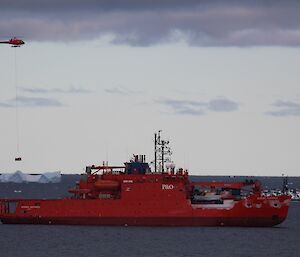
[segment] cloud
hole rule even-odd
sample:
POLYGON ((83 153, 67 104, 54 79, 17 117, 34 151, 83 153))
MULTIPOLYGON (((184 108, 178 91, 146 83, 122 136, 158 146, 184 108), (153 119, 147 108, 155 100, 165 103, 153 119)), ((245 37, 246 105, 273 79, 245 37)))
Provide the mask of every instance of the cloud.
POLYGON ((300 1, 294 0, 268 0, 254 1, 232 0, 223 1, 195 0, 184 1, 180 0, 170 0, 166 1, 152 0, 88 0, 84 1, 76 0, 42 0, 20 0, 16 1, 6 0, 0 0, 1 7, 0 12, 0 35, 23 35, 26 40, 49 41, 60 41, 69 42, 94 39, 111 34, 111 42, 117 44, 128 44, 134 46, 147 46, 160 43, 184 41, 194 46, 300 46, 300 1))
POLYGON ((142 92, 141 91, 137 91, 129 89, 124 87, 118 87, 120 86, 116 87, 104 89, 105 92, 111 94, 121 95, 125 96, 134 94, 138 94, 142 92))
POLYGON ((60 107, 64 105, 59 101, 55 99, 50 98, 32 97, 26 97, 22 96, 24 97, 18 97, 18 103, 20 106, 29 107, 60 107))
POLYGON ((217 99, 213 99, 207 102, 199 101, 184 100, 168 99, 167 99, 156 101, 170 108, 175 114, 184 115, 197 115, 195 116, 204 115, 208 113, 206 112, 230 112, 238 110, 239 106, 238 103, 235 102, 231 100, 223 98, 219 98, 217 99))
POLYGON ((8 108, 16 106, 12 104, 11 103, 1 102, 0 102, 0 108, 8 108))
POLYGON ((276 107, 276 110, 266 112, 266 116, 267 115, 278 117, 298 116, 300 116, 300 104, 290 101, 286 101, 278 100, 271 105, 274 107, 276 107))
POLYGON ((239 106, 238 105, 236 102, 226 99, 214 99, 210 101, 209 101, 207 105, 207 108, 212 111, 219 112, 229 112, 237 110, 239 106))
POLYGON ((85 93, 91 93, 92 91, 82 88, 78 88, 72 87, 68 89, 54 88, 31 88, 21 87, 20 89, 24 92, 26 92, 36 94, 56 93, 74 94, 85 93))
MULTIPOLYGON (((19 96, 17 101, 17 105, 20 107, 60 107, 64 106, 61 102, 55 99, 49 98, 33 97, 29 97, 19 96)), ((16 99, 12 99, 12 100, 5 102, 0 103, 0 107, 15 107, 16 105, 16 99)))

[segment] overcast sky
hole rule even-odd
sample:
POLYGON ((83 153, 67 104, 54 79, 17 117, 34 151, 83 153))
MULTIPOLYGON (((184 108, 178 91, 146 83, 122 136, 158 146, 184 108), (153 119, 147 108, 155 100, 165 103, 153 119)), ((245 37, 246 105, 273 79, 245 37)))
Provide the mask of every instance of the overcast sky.
POLYGON ((154 0, 102 0, 94 1, 60 0, 38 0, 17 1, 0 0, 0 40, 6 40, 13 36, 21 37, 27 43, 19 49, 0 44, 0 93, 0 116, 2 121, 0 128, 0 172, 12 172, 18 169, 31 173, 44 171, 59 170, 65 173, 80 173, 86 165, 99 164, 106 160, 117 166, 135 154, 146 154, 150 162, 153 158, 153 137, 156 130, 162 129, 164 134, 171 142, 174 162, 180 167, 188 168, 192 174, 213 175, 217 174, 268 175, 300 175, 299 159, 300 147, 300 79, 299 75, 300 59, 300 1, 282 1, 192 1, 167 0, 162 2, 154 0), (19 133, 19 153, 17 153, 16 110, 16 84, 18 89, 19 133), (23 158, 22 162, 13 161, 18 154, 23 158))

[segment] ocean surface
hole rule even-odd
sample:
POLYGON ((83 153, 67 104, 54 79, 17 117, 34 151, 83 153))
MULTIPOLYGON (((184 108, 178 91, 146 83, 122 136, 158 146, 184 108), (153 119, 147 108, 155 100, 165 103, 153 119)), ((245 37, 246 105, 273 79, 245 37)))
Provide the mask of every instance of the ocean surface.
MULTIPOLYGON (((239 228, 213 227, 209 228, 197 227, 117 227, 75 226, 35 225, 6 225, 0 224, 0 256, 7 257, 88 257, 101 256, 110 257, 115 256, 158 257, 191 257, 195 256, 218 257, 251 257, 255 256, 266 257, 300 257, 300 202, 293 202, 290 207, 289 215, 285 222, 274 228, 239 228)), ((6 184, 0 184, 0 197, 21 197, 23 191, 27 197, 32 195, 39 196, 53 196, 58 194, 62 188, 72 183, 69 177, 63 179, 62 183, 54 185, 6 184), (18 193, 13 192, 17 188, 18 193)))

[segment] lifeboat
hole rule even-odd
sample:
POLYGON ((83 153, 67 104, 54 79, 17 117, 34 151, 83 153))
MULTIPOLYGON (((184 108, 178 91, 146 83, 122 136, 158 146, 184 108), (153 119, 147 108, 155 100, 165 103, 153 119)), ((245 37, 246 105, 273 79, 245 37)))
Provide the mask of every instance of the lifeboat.
POLYGON ((117 181, 111 180, 105 180, 99 179, 94 183, 94 187, 98 190, 100 191, 107 190, 115 190, 119 189, 120 185, 121 184, 117 181))

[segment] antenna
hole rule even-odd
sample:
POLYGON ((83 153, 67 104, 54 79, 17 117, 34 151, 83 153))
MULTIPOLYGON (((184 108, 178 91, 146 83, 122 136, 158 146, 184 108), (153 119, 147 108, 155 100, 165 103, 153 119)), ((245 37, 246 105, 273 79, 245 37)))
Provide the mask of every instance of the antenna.
POLYGON ((171 158, 170 158, 172 154, 171 148, 168 146, 170 142, 168 141, 170 140, 164 140, 161 138, 161 134, 162 130, 160 130, 156 133, 155 134, 155 145, 154 150, 155 158, 154 162, 155 168, 155 172, 159 172, 157 171, 164 173, 165 169, 165 163, 167 162, 171 162, 171 158))
POLYGON ((282 175, 283 179, 282 193, 285 194, 287 193, 288 189, 288 176, 283 173, 282 175))
POLYGON ((157 144, 158 140, 157 136, 158 137, 157 133, 153 134, 155 135, 154 144, 155 145, 154 148, 154 158, 155 156, 154 165, 154 170, 156 174, 157 170, 157 144))

